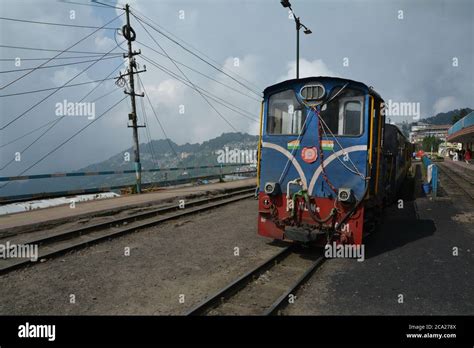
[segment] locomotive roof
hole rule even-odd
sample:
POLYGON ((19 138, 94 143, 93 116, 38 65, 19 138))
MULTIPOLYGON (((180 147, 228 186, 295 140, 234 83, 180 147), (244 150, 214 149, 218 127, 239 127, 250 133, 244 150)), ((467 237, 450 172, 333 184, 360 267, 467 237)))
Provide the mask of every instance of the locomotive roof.
POLYGON ((266 95, 271 92, 282 88, 286 86, 290 86, 296 83, 304 83, 313 81, 318 80, 322 82, 331 80, 332 81, 338 81, 344 83, 350 82, 350 83, 358 85, 363 88, 369 90, 380 98, 380 95, 372 88, 361 82, 342 78, 326 76, 312 76, 314 77, 309 77, 297 79, 292 79, 286 80, 270 86, 264 89, 263 93, 266 95))

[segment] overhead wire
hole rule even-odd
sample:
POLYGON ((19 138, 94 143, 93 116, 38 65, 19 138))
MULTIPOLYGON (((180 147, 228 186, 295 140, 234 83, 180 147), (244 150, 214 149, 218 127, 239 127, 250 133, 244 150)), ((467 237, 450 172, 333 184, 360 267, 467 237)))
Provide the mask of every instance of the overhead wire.
POLYGON ((96 29, 67 48, 62 51, 52 58, 43 63, 36 67, 36 69, 30 71, 24 74, 10 82, 0 88, 0 90, 2 90, 27 76, 33 72, 38 68, 45 65, 50 61, 59 56, 70 49, 74 47, 88 38, 117 19, 121 17, 123 13, 119 15, 118 15, 98 29, 96 29))
MULTIPOLYGON (((3 130, 16 121, 21 118, 34 108, 39 105, 53 95, 66 86, 72 81, 90 68, 101 60, 94 62, 89 65, 84 69, 77 74, 66 82, 66 83, 61 86, 56 88, 53 92, 49 94, 22 113, 6 123, 6 124, 1 127, 0 126, 0 130, 3 130)), ((113 51, 117 47, 113 47, 109 52, 113 51)))
POLYGON ((22 139, 27 136, 34 133, 39 130, 43 128, 56 121, 56 119, 54 119, 50 121, 20 136, 4 144, 0 145, 0 148, 2 148, 11 144, 17 141, 22 139))
MULTIPOLYGON (((66 52, 63 51, 65 50, 55 49, 42 48, 34 47, 20 46, 10 45, 0 44, 0 47, 24 50, 42 51, 51 52, 58 52, 69 53, 87 54, 102 55, 106 52, 76 51, 69 50, 66 52)), ((121 55, 121 53, 111 53, 114 54, 121 55)))
MULTIPOLYGON (((49 88, 34 90, 8 94, 0 95, 0 99, 2 97, 8 97, 21 95, 37 93, 46 91, 55 90, 59 88, 57 87, 51 87, 49 88)), ((61 87, 63 88, 69 88, 84 85, 96 83, 101 81, 103 80, 91 80, 93 81, 88 81, 80 83, 72 84, 64 86, 61 87)), ((114 77, 113 78, 109 78, 106 80, 113 80, 116 78, 114 77)))
MULTIPOLYGON (((143 97, 140 97, 140 104, 143 116, 144 123, 144 127, 145 135, 148 141, 148 151, 149 151, 152 158, 153 163, 158 164, 157 158, 155 153, 153 143, 152 145, 152 140, 147 115, 144 102, 143 97)), ((140 85, 141 83, 139 75, 137 75, 137 77, 139 82, 138 86, 140 90, 140 85)), ((144 92, 143 88, 141 88, 142 92, 144 92)))
POLYGON ((153 105, 144 85, 140 78, 138 80, 141 85, 149 104, 151 109, 158 124, 161 129, 166 140, 171 150, 177 158, 179 157, 177 153, 171 143, 171 141, 161 121, 160 121, 158 116, 153 105))
MULTIPOLYGON (((76 132, 47 153, 35 162, 20 173, 17 175, 20 176, 22 175, 34 167, 67 143, 82 132, 100 119, 113 109, 129 96, 125 96, 117 102, 111 106, 105 111, 86 125, 77 131, 76 132)), ((7 183, 1 186, 0 185, 0 189, 1 189, 8 185, 9 181, 7 183)))
POLYGON ((0 20, 12 21, 17 22, 35 24, 48 25, 53 26, 70 27, 79 28, 96 29, 113 30, 118 29, 115 27, 101 27, 95 26, 77 25, 73 24, 57 23, 41 21, 28 20, 22 19, 13 18, 5 17, 0 17, 0 20))
MULTIPOLYGON (((32 146, 36 143, 50 131, 66 116, 64 115, 59 118, 44 132, 32 142, 25 148, 19 152, 22 154, 28 150, 32 146)), ((107 75, 104 79, 100 80, 98 80, 99 84, 93 88, 80 99, 79 102, 80 103, 83 101, 93 92, 103 83, 108 80, 110 76, 118 70, 122 64, 122 63, 118 66, 107 75)), ((15 158, 13 158, 13 159, 3 166, 0 170, 3 170, 15 160, 15 158)))
MULTIPOLYGON (((261 99, 258 99, 251 96, 237 89, 218 80, 206 74, 205 74, 198 70, 175 59, 173 58, 174 61, 178 64, 185 67, 190 70, 195 72, 202 76, 207 78, 234 91, 242 95, 254 100, 261 103, 261 99)), ((149 49, 162 56, 166 57, 164 54, 145 44, 137 40, 136 41, 137 43, 149 49)))
MULTIPOLYGON (((102 54, 97 54, 95 55, 78 56, 62 57, 56 57, 32 58, 20 58, 22 62, 23 61, 29 61, 50 60, 62 60, 71 59, 96 58, 98 57, 102 54)), ((0 61, 15 61, 20 57, 16 57, 14 58, 0 58, 0 61)), ((113 55, 118 57, 122 56, 122 53, 112 53, 108 55, 113 55)))
POLYGON ((193 89, 198 89, 202 91, 206 96, 219 104, 236 113, 250 120, 255 121, 259 121, 255 116, 254 118, 250 112, 235 105, 226 100, 223 99, 215 95, 201 87, 195 84, 195 88, 188 82, 181 77, 176 74, 165 67, 157 63, 151 59, 146 56, 142 54, 142 58, 146 61, 180 82, 193 89))
POLYGON ((166 34, 162 31, 158 29, 132 12, 132 14, 139 22, 148 25, 152 29, 168 39, 173 42, 180 47, 197 58, 218 71, 230 78, 237 83, 259 97, 262 97, 261 93, 257 92, 246 84, 240 81, 223 70, 214 64, 211 63, 197 54, 181 44, 177 41, 166 34))
POLYGON ((58 1, 65 4, 71 4, 85 6, 96 7, 103 8, 107 9, 111 7, 108 6, 105 6, 97 4, 87 3, 82 3, 73 1, 59 0, 58 1))
MULTIPOLYGON (((155 21, 138 10, 133 6, 132 9, 132 16, 134 11, 144 18, 147 19, 154 24, 163 31, 167 33, 171 36, 175 38, 175 40, 179 41, 183 43, 194 50, 199 53, 206 58, 217 65, 212 67, 215 69, 222 65, 214 59, 210 57, 192 45, 166 29, 155 21)), ((238 74, 234 72, 229 72, 236 76, 243 81, 244 81, 253 86, 258 92, 261 88, 238 74)), ((227 70, 226 68, 221 66, 221 70, 227 70)), ((165 37, 174 42, 172 39, 166 36, 165 37)), ((260 97, 261 97, 261 93, 257 93, 260 97)), ((198 54, 193 53, 194 56, 198 54)), ((179 44, 176 41, 175 44, 179 44)), ((202 56, 200 59, 203 60, 202 56)), ((164 35, 163 33, 160 34, 164 35)), ((205 63, 208 64, 208 62, 205 63)))
POLYGON ((196 88, 196 87, 179 67, 171 58, 161 45, 155 39, 149 32, 144 25, 141 20, 137 18, 138 22, 149 36, 155 43, 166 55, 180 72, 184 77, 193 87, 201 96, 212 109, 217 113, 219 117, 225 121, 235 132, 239 132, 238 131, 232 123, 223 116, 221 112, 211 103, 209 101, 206 96, 204 96, 200 90, 196 88))
MULTIPOLYGON (((97 59, 95 60, 90 60, 75 62, 66 63, 53 65, 49 65, 38 68, 37 69, 44 69, 61 67, 73 65, 78 65, 91 62, 100 60, 101 59, 97 59)), ((36 68, 21 68, 23 69, 18 69, 6 70, 0 71, 0 74, 11 73, 23 71, 26 71, 35 69, 36 68)), ((105 57, 101 60, 115 59, 113 58, 120 58, 120 56, 110 56, 109 57, 105 57)))

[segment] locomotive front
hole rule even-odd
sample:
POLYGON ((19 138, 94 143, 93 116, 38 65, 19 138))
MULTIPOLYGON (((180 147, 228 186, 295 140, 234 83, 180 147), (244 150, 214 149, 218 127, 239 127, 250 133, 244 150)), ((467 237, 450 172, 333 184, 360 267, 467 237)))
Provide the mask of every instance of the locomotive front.
POLYGON ((361 244, 364 227, 364 211, 377 205, 378 178, 380 166, 380 138, 383 122, 377 106, 381 104, 378 95, 362 83, 344 79, 325 77, 316 77, 285 81, 265 89, 261 123, 259 150, 259 184, 258 197, 259 201, 258 234, 270 238, 324 244, 334 241, 344 243, 361 244))

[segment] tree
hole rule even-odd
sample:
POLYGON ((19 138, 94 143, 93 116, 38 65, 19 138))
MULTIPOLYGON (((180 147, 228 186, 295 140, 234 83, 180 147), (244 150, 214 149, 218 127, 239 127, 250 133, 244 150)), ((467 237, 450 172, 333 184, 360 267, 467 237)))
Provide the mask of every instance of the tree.
POLYGON ((461 109, 458 114, 453 115, 452 119, 452 123, 450 124, 454 124, 458 121, 463 118, 469 113, 469 109, 461 109))
POLYGON ((434 136, 428 136, 423 139, 422 144, 423 150, 429 152, 431 151, 436 152, 438 151, 439 144, 443 143, 441 142, 443 141, 439 139, 434 136))

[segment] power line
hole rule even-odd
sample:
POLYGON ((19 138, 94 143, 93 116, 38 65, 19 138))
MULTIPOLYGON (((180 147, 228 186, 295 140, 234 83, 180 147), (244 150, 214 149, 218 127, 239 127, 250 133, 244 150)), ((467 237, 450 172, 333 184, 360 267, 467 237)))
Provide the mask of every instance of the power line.
POLYGON ((169 40, 173 42, 180 47, 186 51, 199 59, 208 65, 212 67, 223 74, 227 76, 236 82, 240 85, 259 97, 261 97, 261 93, 257 92, 245 84, 235 78, 217 66, 209 62, 190 50, 186 47, 181 44, 177 41, 145 21, 144 21, 136 15, 132 13, 132 14, 139 22, 140 23, 144 23, 157 32, 163 36, 164 36, 169 40))
MULTIPOLYGON (((85 40, 94 34, 102 28, 119 18, 124 14, 122 13, 111 20, 105 24, 100 28, 95 30, 75 43, 64 50, 49 60, 43 63, 36 67, 37 68, 38 68, 47 64, 48 62, 77 45, 81 42, 85 40)), ((23 78, 27 76, 36 70, 36 69, 28 72, 24 74, 12 81, 0 88, 0 90, 2 90, 23 78)), ((108 51, 111 52, 112 50, 108 51)))
MULTIPOLYGON (((104 54, 104 52, 100 52, 80 51, 75 51, 67 50, 69 51, 65 52, 62 50, 58 49, 54 49, 38 48, 34 47, 20 46, 8 45, 0 44, 0 47, 17 49, 26 50, 42 51, 55 52, 72 53, 85 54, 89 54, 100 55, 104 54)), ((121 53, 112 53, 115 54, 120 54, 121 56, 121 53)))
POLYGON ((22 139, 27 136, 43 128, 56 121, 58 120, 54 119, 33 130, 28 132, 23 135, 18 137, 13 140, 2 145, 0 145, 0 148, 2 148, 15 142, 22 139))
MULTIPOLYGON (((20 58, 22 62, 23 61, 28 61, 49 60, 58 60, 73 59, 94 58, 100 57, 101 54, 96 54, 94 55, 79 56, 61 57, 55 57, 35 58, 20 58)), ((18 57, 14 58, 0 58, 0 61, 16 61, 18 57)), ((120 53, 111 53, 107 55, 114 55, 118 57, 122 56, 122 54, 120 53)))
MULTIPOLYGON (((23 174, 35 166, 67 143, 90 126, 100 119, 124 100, 128 97, 124 96, 124 97, 110 107, 100 115, 72 135, 60 144, 43 156, 38 160, 20 173, 19 172, 18 176, 24 175, 23 174)), ((0 189, 5 187, 10 182, 7 182, 7 183, 1 186, 0 189)))
POLYGON ((56 23, 51 22, 37 21, 21 19, 4 17, 0 17, 0 20, 12 21, 17 22, 27 23, 34 24, 38 24, 55 26, 80 28, 95 29, 114 30, 118 28, 113 27, 100 27, 94 26, 76 25, 72 24, 56 23))
MULTIPOLYGON (((19 152, 22 154, 28 150, 32 146, 36 143, 53 128, 66 116, 62 116, 56 120, 55 121, 52 125, 25 148, 19 152)), ((0 170, 3 170, 16 160, 14 156, 11 160, 2 167, 1 166, 0 170)))
POLYGON ((167 33, 183 43, 211 61, 219 66, 221 66, 222 70, 227 70, 235 76, 246 82, 254 87, 258 90, 261 90, 261 87, 260 87, 248 80, 238 74, 227 69, 214 59, 210 57, 192 45, 171 32, 167 30, 162 26, 161 26, 155 21, 141 12, 134 8, 134 11, 138 13, 143 17, 147 19, 154 24, 159 28, 160 28, 167 33))
POLYGON ((58 0, 58 1, 66 4, 70 4, 86 6, 94 7, 105 8, 109 8, 109 6, 98 5, 89 3, 82 3, 71 1, 62 0, 58 0))
POLYGON ((112 5, 97 1, 98 0, 90 0, 94 3, 100 4, 105 6, 117 9, 119 9, 123 10, 123 8, 114 6, 112 5))
POLYGON ((144 127, 145 135, 148 141, 148 151, 149 151, 152 158, 152 162, 156 164, 158 163, 154 149, 151 139, 150 129, 146 112, 143 98, 140 98, 140 104, 143 115, 144 123, 144 127))
MULTIPOLYGON (((99 61, 96 61, 87 66, 87 67, 73 77, 64 84, 45 97, 25 111, 10 121, 5 124, 4 126, 0 127, 0 130, 3 130, 16 121, 22 117, 37 106, 43 102, 63 88, 76 78, 98 62, 99 61)), ((108 52, 109 53, 113 50, 117 48, 115 47, 108 52)))
MULTIPOLYGON (((53 65, 44 66, 36 69, 44 69, 60 67, 68 66, 73 65, 77 65, 91 62, 100 60, 101 59, 97 59, 95 60, 90 60, 75 62, 66 63, 53 65)), ((24 68, 22 69, 16 69, 0 71, 0 74, 9 73, 32 70, 36 68, 24 68)), ((106 57, 101 60, 104 60, 118 58, 120 58, 120 56, 112 56, 110 57, 106 57)))
MULTIPOLYGON (((240 94, 256 101, 260 102, 260 99, 257 99, 237 89, 207 75, 203 73, 198 70, 191 67, 185 64, 174 59, 173 59, 176 63, 187 68, 188 69, 197 73, 205 77, 234 91, 240 94)), ((158 54, 162 56, 167 57, 162 53, 143 43, 136 40, 137 43, 144 46, 144 47, 148 48, 158 54)))
MULTIPOLYGON (((73 87, 90 84, 96 83, 101 81, 103 80, 95 80, 91 81, 88 81, 80 83, 72 84, 64 86, 58 87, 54 87, 42 89, 28 91, 15 93, 0 95, 0 99, 2 97, 6 97, 22 95, 29 94, 37 93, 47 91, 54 90, 60 88, 68 88, 73 87)), ((111 78, 106 79, 108 80, 113 80, 117 78, 113 77, 111 78)))
MULTIPOLYGON (((50 131, 66 116, 64 115, 58 119, 44 132, 25 148, 19 152, 22 154, 28 150, 32 146, 36 143, 50 131)), ((122 64, 118 66, 107 75, 104 79, 98 81, 100 82, 100 83, 83 96, 79 101, 79 103, 86 99, 90 94, 94 91, 113 74, 118 70, 122 64)), ((5 169, 8 166, 15 160, 15 158, 11 158, 13 159, 0 169, 1 170, 5 169)))
MULTIPOLYGON (((79 102, 81 102, 85 99, 92 93, 104 82, 108 80, 110 80, 110 76, 116 72, 123 64, 122 62, 112 70, 104 79, 100 80, 99 84, 96 86, 83 97, 79 102)), ((94 102, 103 97, 99 97, 93 101, 90 102, 94 102)), ((119 89, 114 89, 114 91, 117 91, 119 89)), ((115 79, 115 78, 116 77, 112 78, 115 79)))
POLYGON ((206 102, 219 116, 222 119, 236 132, 237 132, 237 130, 230 121, 227 120, 215 107, 212 103, 210 103, 206 96, 204 96, 200 90, 196 88, 196 87, 189 79, 186 75, 172 59, 163 48, 154 38, 149 32, 143 24, 141 20, 137 18, 138 22, 143 28, 150 37, 155 43, 166 55, 180 72, 185 78, 201 96, 206 102))
POLYGON ((91 101, 92 102, 96 102, 96 101, 106 97, 120 90, 118 89, 113 89, 113 90, 91 101))
POLYGON ((227 108, 228 109, 233 111, 240 115, 253 121, 258 121, 258 119, 253 117, 251 113, 215 95, 208 91, 203 88, 196 85, 194 87, 189 83, 179 76, 163 66, 155 62, 151 59, 142 54, 142 58, 146 61, 180 82, 193 89, 198 89, 202 91, 205 95, 214 101, 227 108))
POLYGON ((141 85, 149 104, 152 110, 156 120, 159 125, 172 152, 175 154, 176 158, 178 158, 178 155, 172 145, 169 137, 166 132, 164 127, 159 119, 157 114, 152 104, 149 96, 147 92, 143 83, 139 77, 139 82, 141 85))

